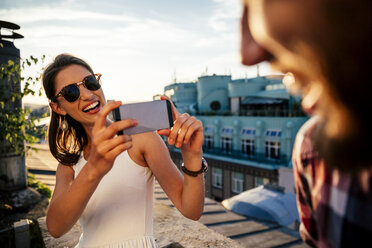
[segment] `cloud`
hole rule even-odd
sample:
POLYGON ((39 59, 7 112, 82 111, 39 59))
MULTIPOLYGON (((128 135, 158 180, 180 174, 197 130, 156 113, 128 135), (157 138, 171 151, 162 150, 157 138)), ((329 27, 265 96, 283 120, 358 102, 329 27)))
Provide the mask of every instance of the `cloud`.
MULTIPOLYGON (((195 81, 207 67, 210 73, 222 74, 230 71, 238 73, 238 69, 244 71, 239 64, 238 52, 239 32, 238 18, 240 14, 240 0, 213 0, 214 8, 211 15, 196 15, 191 19, 179 19, 169 18, 165 15, 150 15, 142 16, 135 11, 130 15, 126 13, 119 13, 124 7, 118 8, 115 13, 95 8, 90 9, 81 1, 68 0, 63 2, 10 9, 0 9, 0 15, 2 19, 17 23, 22 27, 19 31, 26 38, 16 41, 16 46, 21 49, 22 57, 45 54, 47 64, 57 53, 66 52, 83 58, 91 64, 94 69, 103 74, 104 87, 107 98, 111 99, 138 100, 150 100, 152 95, 162 92, 162 88, 171 81, 174 70, 176 69, 178 79, 182 81, 195 81)), ((116 6, 117 2, 112 1, 107 3, 116 6)))
POLYGON ((236 0, 212 0, 215 4, 215 10, 214 8, 213 14, 209 19, 209 24, 214 30, 222 32, 228 32, 232 30, 232 25, 236 26, 240 16, 241 12, 241 5, 240 1, 236 0))

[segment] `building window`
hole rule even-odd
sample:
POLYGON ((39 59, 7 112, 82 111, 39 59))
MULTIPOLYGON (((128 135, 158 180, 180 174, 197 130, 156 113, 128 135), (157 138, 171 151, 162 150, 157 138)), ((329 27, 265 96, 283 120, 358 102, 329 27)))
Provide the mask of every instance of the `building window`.
POLYGON ((204 147, 207 149, 212 149, 214 146, 214 137, 210 135, 205 135, 204 138, 204 147))
POLYGON ((266 137, 281 137, 282 132, 281 130, 267 129, 266 132, 266 137))
POLYGON ((256 133, 256 130, 252 128, 243 128, 241 132, 241 135, 253 135, 253 137, 256 133))
POLYGON ((205 126, 204 131, 206 133, 214 133, 214 127, 210 125, 206 125, 208 126, 205 126))
POLYGON ((231 153, 232 149, 232 138, 228 137, 221 137, 221 149, 226 152, 229 153, 231 153))
POLYGON ((224 134, 233 134, 233 128, 231 127, 224 127, 221 129, 221 133, 224 134))
POLYGON ((276 160, 280 159, 280 142, 272 141, 265 141, 265 154, 266 158, 270 159, 274 159, 276 160))
POLYGON ((210 125, 208 125, 204 127, 204 145, 203 143, 204 148, 208 149, 212 149, 214 146, 214 126, 210 125))
POLYGON ((267 178, 261 177, 257 177, 256 175, 255 180, 255 187, 257 187, 261 185, 265 185, 265 184, 269 183, 269 179, 267 178))
POLYGON ((232 172, 232 191, 235 193, 239 193, 243 192, 244 180, 244 174, 242 173, 236 172, 232 172))
POLYGON ((216 168, 212 167, 212 185, 217 188, 222 188, 222 172, 223 172, 221 168, 216 168))
POLYGON ((242 153, 246 154, 250 157, 254 155, 254 140, 252 139, 243 139, 241 140, 242 144, 242 153))

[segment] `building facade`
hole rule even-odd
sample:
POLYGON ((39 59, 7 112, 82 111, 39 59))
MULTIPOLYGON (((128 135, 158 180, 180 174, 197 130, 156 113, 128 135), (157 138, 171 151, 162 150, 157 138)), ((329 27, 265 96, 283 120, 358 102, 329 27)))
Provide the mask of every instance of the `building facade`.
MULTIPOLYGON (((232 80, 230 76, 224 76, 213 75, 199 77, 197 83, 189 83, 185 88, 178 84, 170 84, 165 89, 165 93, 173 100, 174 99, 177 106, 181 106, 180 112, 188 112, 202 121, 204 129, 204 138, 203 153, 209 165, 209 171, 205 174, 206 188, 206 196, 218 200, 223 200, 249 189, 268 183, 281 186, 288 192, 294 192, 294 187, 291 158, 293 144, 298 130, 308 118, 300 109, 300 99, 289 95, 283 87, 279 76, 232 80), (185 91, 184 101, 180 100, 184 94, 185 91)), ((169 147, 173 159, 179 167, 182 162, 179 150, 173 147, 169 147)))

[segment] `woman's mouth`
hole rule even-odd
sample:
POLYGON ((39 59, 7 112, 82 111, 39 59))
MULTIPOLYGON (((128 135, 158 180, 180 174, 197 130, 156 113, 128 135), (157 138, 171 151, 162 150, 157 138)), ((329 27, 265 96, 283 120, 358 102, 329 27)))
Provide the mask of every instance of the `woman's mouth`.
POLYGON ((101 106, 99 101, 95 101, 97 102, 94 102, 84 108, 82 111, 86 113, 95 113, 99 111, 100 106, 101 106))

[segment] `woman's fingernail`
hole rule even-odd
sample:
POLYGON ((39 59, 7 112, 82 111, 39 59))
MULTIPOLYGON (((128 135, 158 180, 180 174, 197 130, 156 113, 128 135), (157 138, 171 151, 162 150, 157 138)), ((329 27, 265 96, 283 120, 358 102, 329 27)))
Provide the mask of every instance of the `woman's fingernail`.
POLYGON ((168 143, 170 143, 170 144, 174 142, 175 141, 171 138, 169 138, 168 143))

